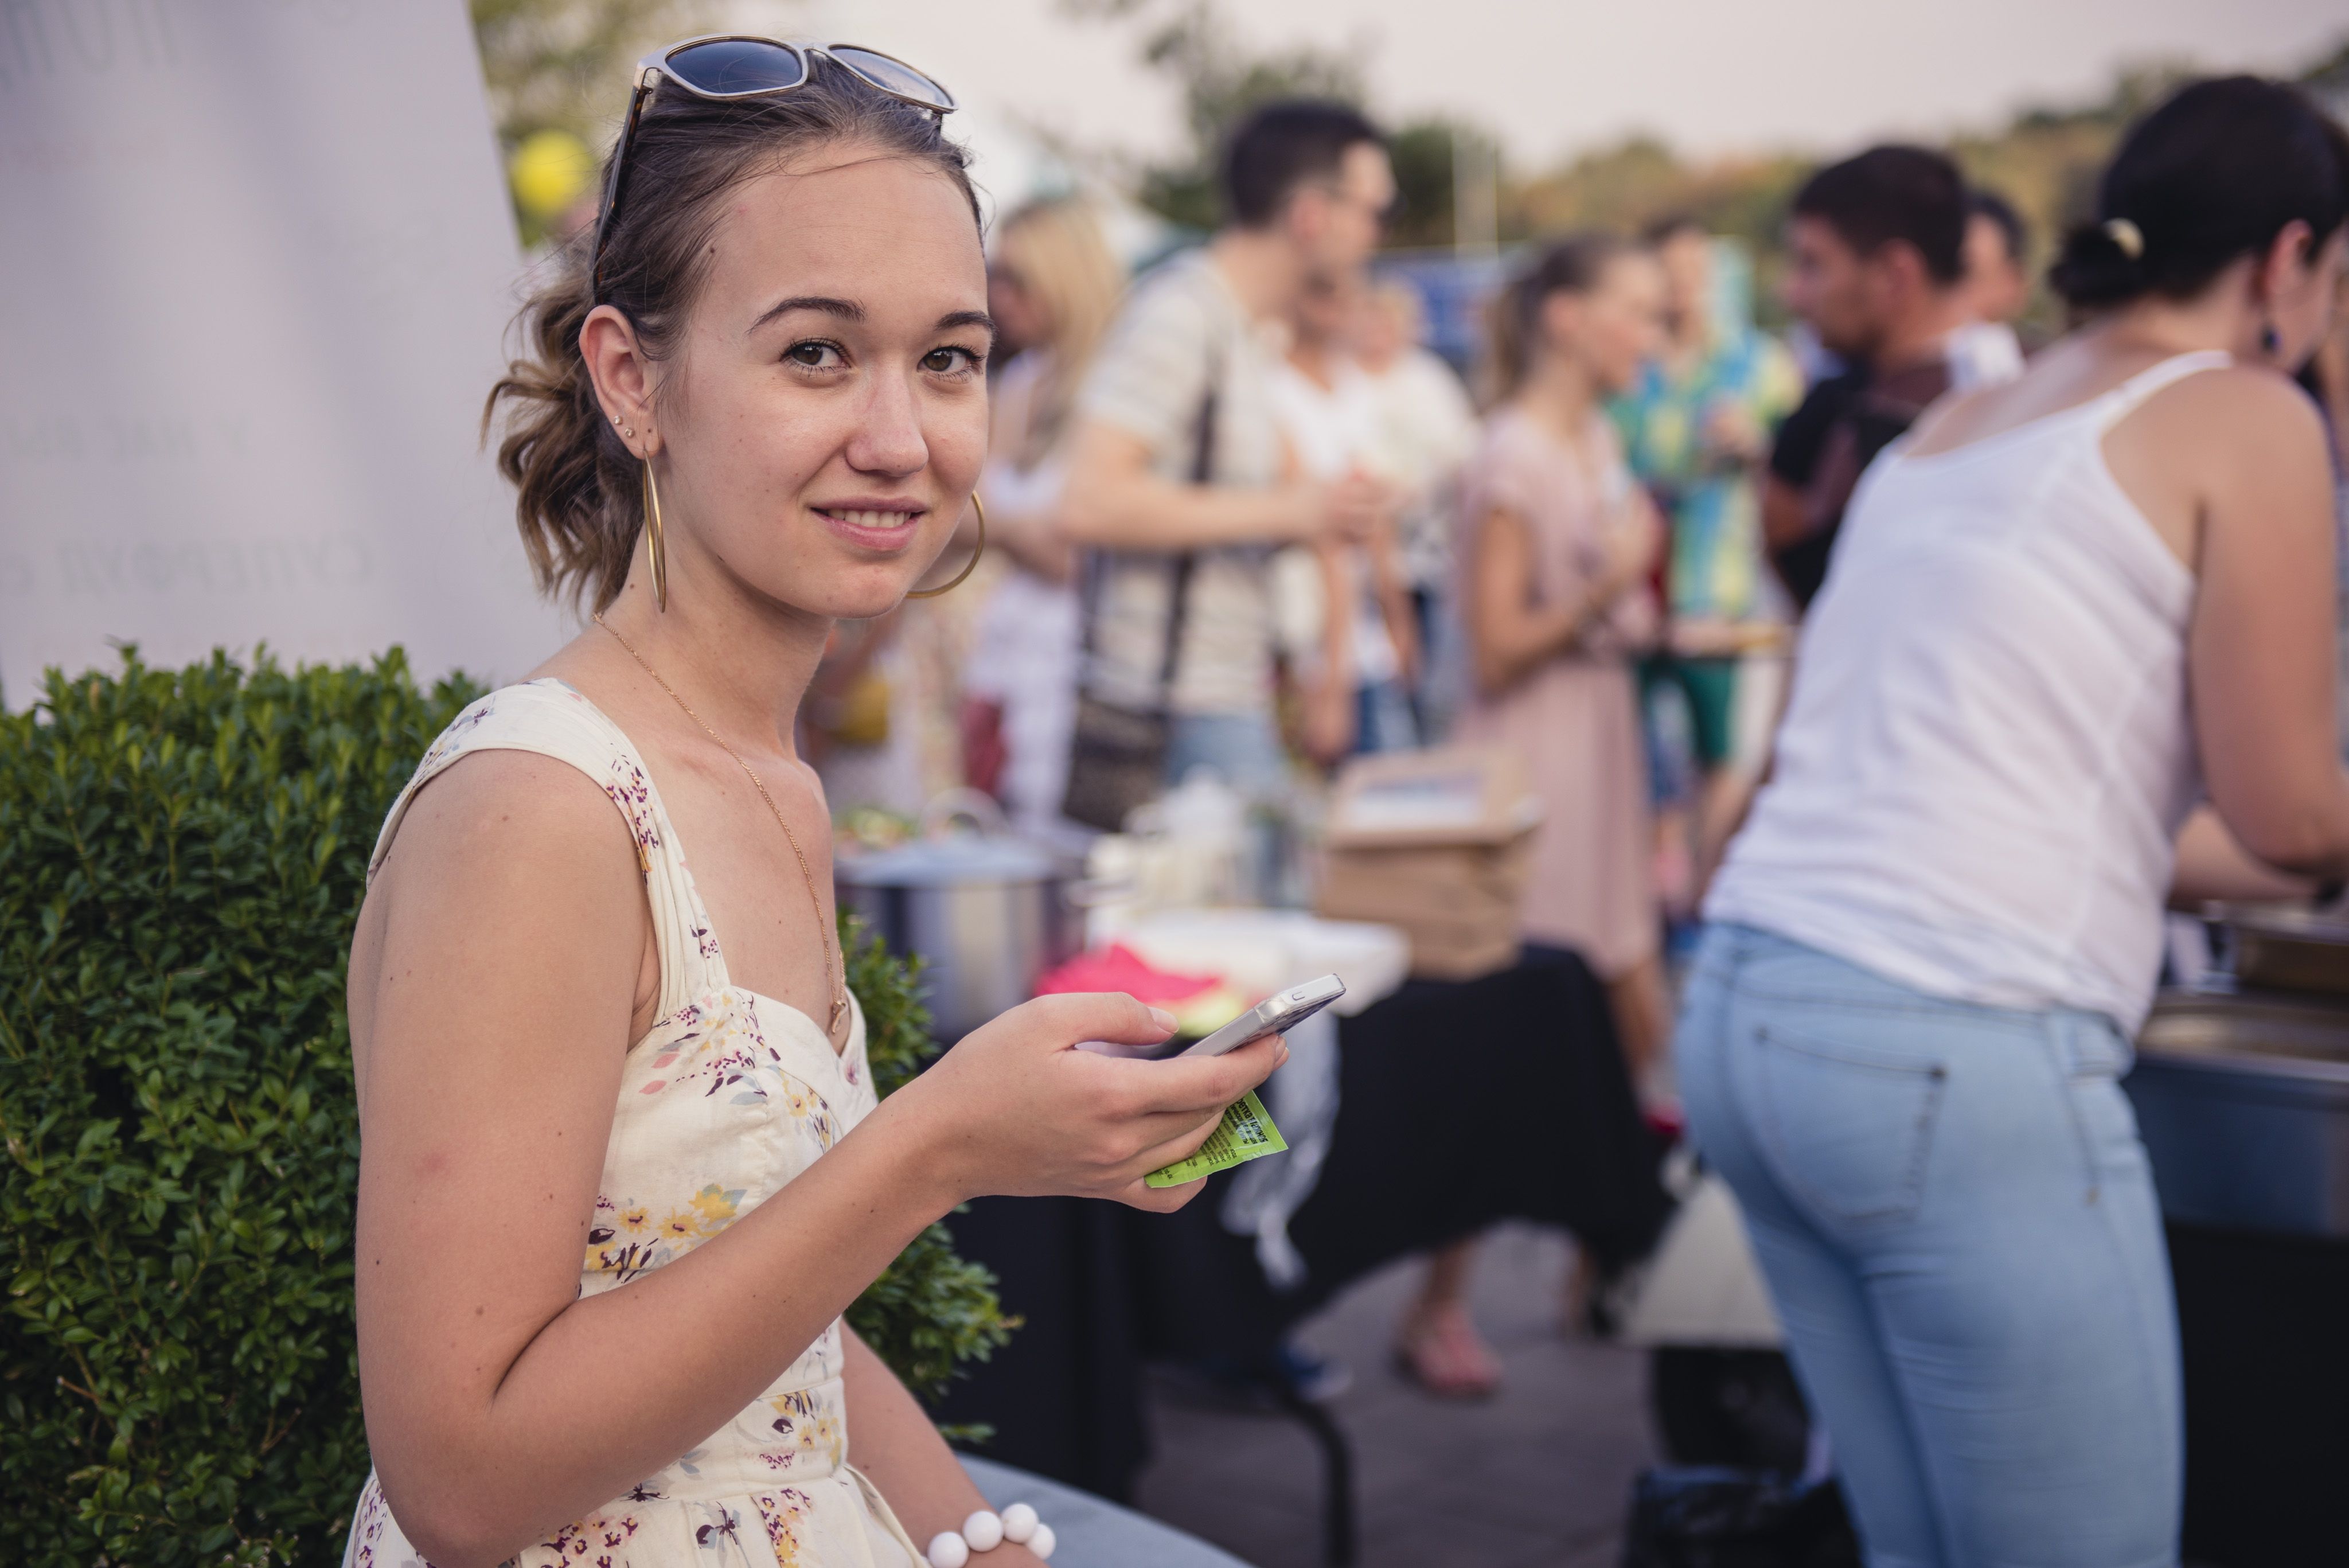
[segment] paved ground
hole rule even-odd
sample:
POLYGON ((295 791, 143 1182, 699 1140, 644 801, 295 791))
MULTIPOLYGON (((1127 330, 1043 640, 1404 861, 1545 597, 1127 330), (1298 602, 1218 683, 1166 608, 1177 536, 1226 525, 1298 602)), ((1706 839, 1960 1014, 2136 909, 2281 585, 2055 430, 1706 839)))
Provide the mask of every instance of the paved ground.
MULTIPOLYGON (((1367 1279, 1309 1324, 1304 1336, 1317 1350, 1343 1356, 1355 1369, 1355 1386, 1332 1407, 1356 1449, 1363 1568, 1613 1568, 1634 1472, 1655 1460, 1645 1406, 1645 1355, 1559 1334, 1557 1322, 1566 1250, 1557 1237, 1516 1226, 1490 1237, 1479 1264, 1475 1294, 1478 1321, 1506 1366, 1506 1386, 1491 1402, 1461 1406, 1430 1399, 1396 1376, 1387 1360, 1392 1324, 1414 1282, 1408 1265, 1367 1279)), ((1319 1568, 1319 1459, 1306 1435, 1288 1420, 1204 1409, 1162 1389, 1151 1397, 1156 1457, 1139 1480, 1138 1506, 1263 1568, 1319 1568)))

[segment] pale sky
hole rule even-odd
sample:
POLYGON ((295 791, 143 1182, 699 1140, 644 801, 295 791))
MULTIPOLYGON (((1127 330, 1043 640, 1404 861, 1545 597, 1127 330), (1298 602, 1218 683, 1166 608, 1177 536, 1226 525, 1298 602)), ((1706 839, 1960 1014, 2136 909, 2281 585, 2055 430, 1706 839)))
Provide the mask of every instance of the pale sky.
MULTIPOLYGON (((1892 132, 1930 136, 1999 124, 2015 107, 2097 95, 2122 64, 2183 56, 2207 67, 2273 70, 2297 67, 2349 33, 2349 2, 2325 0, 1223 0, 1247 36, 1268 44, 1300 39, 1366 47, 1375 108, 1394 118, 1434 110, 1471 117, 1496 131, 1518 169, 1537 168, 1641 130, 1698 154, 1780 149, 1830 151, 1892 132)), ((741 0, 746 21, 762 11, 779 29, 869 43, 931 69, 983 115, 1030 121, 1084 145, 1144 151, 1166 148, 1177 134, 1174 93, 1135 64, 1133 28, 1067 16, 1058 0, 741 0)))

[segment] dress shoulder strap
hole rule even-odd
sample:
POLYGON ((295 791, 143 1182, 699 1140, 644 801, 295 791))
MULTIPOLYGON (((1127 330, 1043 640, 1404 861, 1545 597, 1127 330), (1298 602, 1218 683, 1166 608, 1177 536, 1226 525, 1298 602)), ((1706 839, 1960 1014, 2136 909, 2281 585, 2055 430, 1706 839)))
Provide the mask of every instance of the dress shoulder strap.
POLYGON ((627 824, 646 882, 661 966, 660 1017, 727 983, 723 960, 664 806, 640 756, 623 731, 583 694, 559 679, 543 679, 495 690, 464 709, 436 739, 390 808, 369 861, 370 882, 388 854, 406 815, 420 789, 463 755, 488 750, 526 751, 554 758, 590 776, 612 800, 627 824))
POLYGON ((2232 366, 2234 357, 2223 350, 2197 350, 2176 355, 2142 370, 2102 396, 2096 423, 2100 433, 2111 427, 2157 392, 2179 380, 2201 371, 2232 366))

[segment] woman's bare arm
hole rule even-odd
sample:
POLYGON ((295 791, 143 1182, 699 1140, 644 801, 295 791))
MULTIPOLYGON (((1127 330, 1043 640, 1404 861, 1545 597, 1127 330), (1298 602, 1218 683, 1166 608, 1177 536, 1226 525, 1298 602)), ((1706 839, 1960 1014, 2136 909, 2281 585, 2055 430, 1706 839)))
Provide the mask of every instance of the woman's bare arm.
POLYGON ((2169 902, 2173 909, 2190 912, 2213 900, 2272 901, 2306 899, 2318 890, 2312 879, 2277 871, 2254 858, 2237 843, 2215 811, 2207 805, 2197 808, 2182 827, 2178 838, 2169 902))
MULTIPOLYGON (((844 1378, 850 1419, 850 1460, 875 1483, 916 1543, 925 1545, 941 1532, 957 1531, 971 1513, 988 1505, 914 1397, 871 1349, 852 1333, 844 1334, 846 1361, 844 1378)), ((1007 1542, 986 1556, 986 1568, 1033 1568, 1040 1562, 1024 1547, 1007 1542)))
POLYGON ((1122 429, 1097 421, 1081 422, 1071 433, 1061 527, 1077 544, 1149 551, 1192 550, 1235 544, 1309 541, 1325 534, 1352 539, 1364 535, 1393 504, 1385 485, 1358 475, 1322 485, 1292 478, 1268 487, 1179 483, 1164 478, 1152 468, 1148 443, 1122 429))
POLYGON ((978 1031, 783 1189, 685 1257, 593 1298, 575 1296, 626 1051, 645 1018, 639 993, 648 922, 641 874, 623 822, 591 779, 529 753, 492 753, 461 760, 419 794, 370 896, 353 963, 352 1025, 364 1072, 357 1259, 360 1363, 371 1447, 388 1501, 413 1542, 444 1568, 483 1568, 621 1492, 705 1439, 772 1382, 925 1224, 982 1191, 1083 1191, 1161 1209, 1183 1200, 1143 1188, 1141 1175, 1196 1146, 1224 1106, 1278 1064, 1278 1046, 1208 1063, 1120 1061, 1065 1048, 1078 1038, 1160 1040, 1170 1027, 1128 997, 1062 997, 1030 1003, 978 1031), (625 1413, 613 1415, 610 1370, 659 1346, 660 1376, 630 1381, 625 1413))
POLYGON ((2199 590, 2188 642, 2191 703, 2201 764, 2212 803, 2236 840, 2257 859, 2282 870, 2329 877, 2349 874, 2349 775, 2343 771, 2336 713, 2337 681, 2335 530, 2330 468, 2318 416, 2298 390, 2272 375, 2247 370, 2209 372, 2171 389, 2169 408, 2142 412, 2185 425, 2173 443, 2199 506, 2199 590))
POLYGON ((1602 611, 1611 594, 1604 583, 1594 584, 1557 605, 1537 605, 1532 597, 1533 563, 1530 532, 1525 519, 1506 508, 1491 508, 1475 534, 1468 575, 1470 613, 1467 618, 1479 687, 1488 694, 1505 690, 1547 659, 1571 646, 1589 619, 1602 611))

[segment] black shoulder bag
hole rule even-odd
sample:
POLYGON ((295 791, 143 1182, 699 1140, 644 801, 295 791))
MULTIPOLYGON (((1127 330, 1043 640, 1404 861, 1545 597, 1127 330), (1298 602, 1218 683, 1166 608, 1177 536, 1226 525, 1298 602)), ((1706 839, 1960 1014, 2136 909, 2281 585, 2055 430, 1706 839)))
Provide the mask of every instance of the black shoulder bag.
MULTIPOLYGON (((1122 831, 1129 813, 1155 796, 1164 786, 1171 726, 1171 694, 1181 656, 1190 585, 1197 553, 1186 551, 1174 555, 1168 563, 1170 587, 1164 636, 1154 704, 1139 709, 1108 701, 1081 689, 1062 812, 1072 820, 1108 832, 1122 831)), ((1201 485, 1212 483, 1221 368, 1213 366, 1196 419, 1191 483, 1201 485)), ((1089 680, 1094 657, 1102 585, 1108 565, 1106 552, 1088 552, 1081 640, 1084 678, 1089 680)))

